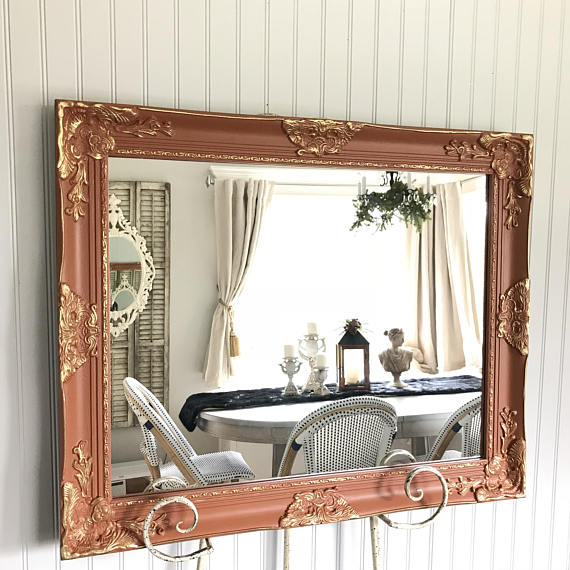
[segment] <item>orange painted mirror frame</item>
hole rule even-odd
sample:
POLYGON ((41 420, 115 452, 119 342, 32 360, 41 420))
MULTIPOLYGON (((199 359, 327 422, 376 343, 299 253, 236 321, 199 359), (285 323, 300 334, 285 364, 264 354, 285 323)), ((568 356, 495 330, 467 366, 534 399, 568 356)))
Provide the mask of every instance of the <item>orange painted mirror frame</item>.
POLYGON ((382 468, 195 488, 186 491, 111 498, 110 361, 108 215, 108 157, 340 167, 391 170, 482 173, 488 175, 487 263, 482 422, 483 438, 481 459, 440 462, 436 465, 449 484, 449 504, 471 503, 524 496, 525 476, 524 387, 528 340, 529 292, 528 267, 528 229, 532 180, 533 139, 532 135, 386 126, 359 122, 213 113, 75 101, 56 101, 59 303, 59 352, 61 428, 61 552, 64 559, 142 547, 144 518, 158 500, 177 493, 189 498, 199 510, 199 523, 190 535, 179 535, 175 523, 190 520, 191 514, 177 503, 162 511, 149 529, 154 544, 261 529, 275 529, 339 521, 367 515, 439 505, 441 484, 432 475, 418 475, 415 483, 425 491, 421 502, 413 504, 404 492, 404 482, 412 467, 382 468))

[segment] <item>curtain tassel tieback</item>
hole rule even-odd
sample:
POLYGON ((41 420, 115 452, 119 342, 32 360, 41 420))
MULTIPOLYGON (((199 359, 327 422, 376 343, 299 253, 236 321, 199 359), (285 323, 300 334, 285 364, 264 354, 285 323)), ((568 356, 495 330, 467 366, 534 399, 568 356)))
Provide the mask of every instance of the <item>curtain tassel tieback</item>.
POLYGON ((233 307, 227 304, 219 298, 218 302, 227 309, 229 313, 230 327, 229 349, 230 353, 230 357, 235 357, 240 356, 241 352, 240 347, 240 343, 239 338, 235 332, 234 327, 234 314, 233 307))

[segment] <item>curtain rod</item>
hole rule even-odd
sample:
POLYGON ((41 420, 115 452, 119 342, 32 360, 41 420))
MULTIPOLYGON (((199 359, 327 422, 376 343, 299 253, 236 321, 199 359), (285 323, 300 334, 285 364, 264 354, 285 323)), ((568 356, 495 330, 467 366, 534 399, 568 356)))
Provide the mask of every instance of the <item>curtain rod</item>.
MULTIPOLYGON (((276 185, 281 186, 300 186, 323 187, 348 187, 357 186, 357 184, 346 183, 344 184, 332 183, 302 182, 277 182, 276 185)), ((208 174, 205 180, 206 187, 208 188, 214 185, 216 177, 211 174, 208 174)), ((481 174, 477 176, 473 176, 459 181, 461 185, 466 182, 480 178, 481 174)), ((381 188, 386 187, 378 184, 367 184, 367 187, 381 188)))

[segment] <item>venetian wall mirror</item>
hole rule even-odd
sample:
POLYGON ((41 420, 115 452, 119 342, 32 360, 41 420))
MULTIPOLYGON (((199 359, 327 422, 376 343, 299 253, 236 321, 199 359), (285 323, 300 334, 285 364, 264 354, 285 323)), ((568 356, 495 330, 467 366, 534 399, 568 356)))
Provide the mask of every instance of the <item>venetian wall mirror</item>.
POLYGON ((221 114, 59 100, 56 104, 58 164, 59 340, 62 424, 62 557, 70 558, 250 530, 286 528, 442 505, 442 485, 449 490, 449 505, 519 497, 524 494, 524 381, 528 342, 528 283, 527 242, 532 176, 532 139, 530 135, 387 126, 331 120, 221 114))
POLYGON ((137 230, 126 218, 120 205, 121 201, 113 192, 109 197, 109 258, 111 278, 115 285, 111 289, 110 330, 112 336, 117 337, 129 327, 146 307, 155 276, 155 269, 152 257, 147 248, 146 241, 137 230))

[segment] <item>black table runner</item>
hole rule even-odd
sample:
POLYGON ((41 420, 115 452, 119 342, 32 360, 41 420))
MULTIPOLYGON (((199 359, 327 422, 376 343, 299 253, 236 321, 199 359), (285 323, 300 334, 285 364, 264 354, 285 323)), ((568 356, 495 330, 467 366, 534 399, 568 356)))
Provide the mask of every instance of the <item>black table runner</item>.
POLYGON ((298 395, 284 397, 281 393, 283 388, 267 388, 218 392, 207 392, 194 394, 188 397, 180 412, 179 417, 183 425, 191 432, 195 429, 200 413, 205 410, 224 410, 266 406, 324 401, 362 395, 377 395, 385 397, 476 392, 481 390, 481 378, 467 375, 448 377, 430 377, 414 379, 406 379, 407 388, 396 388, 391 383, 377 382, 371 383, 371 391, 355 390, 339 392, 334 385, 326 385, 331 391, 330 395, 318 396, 303 393, 298 395))

